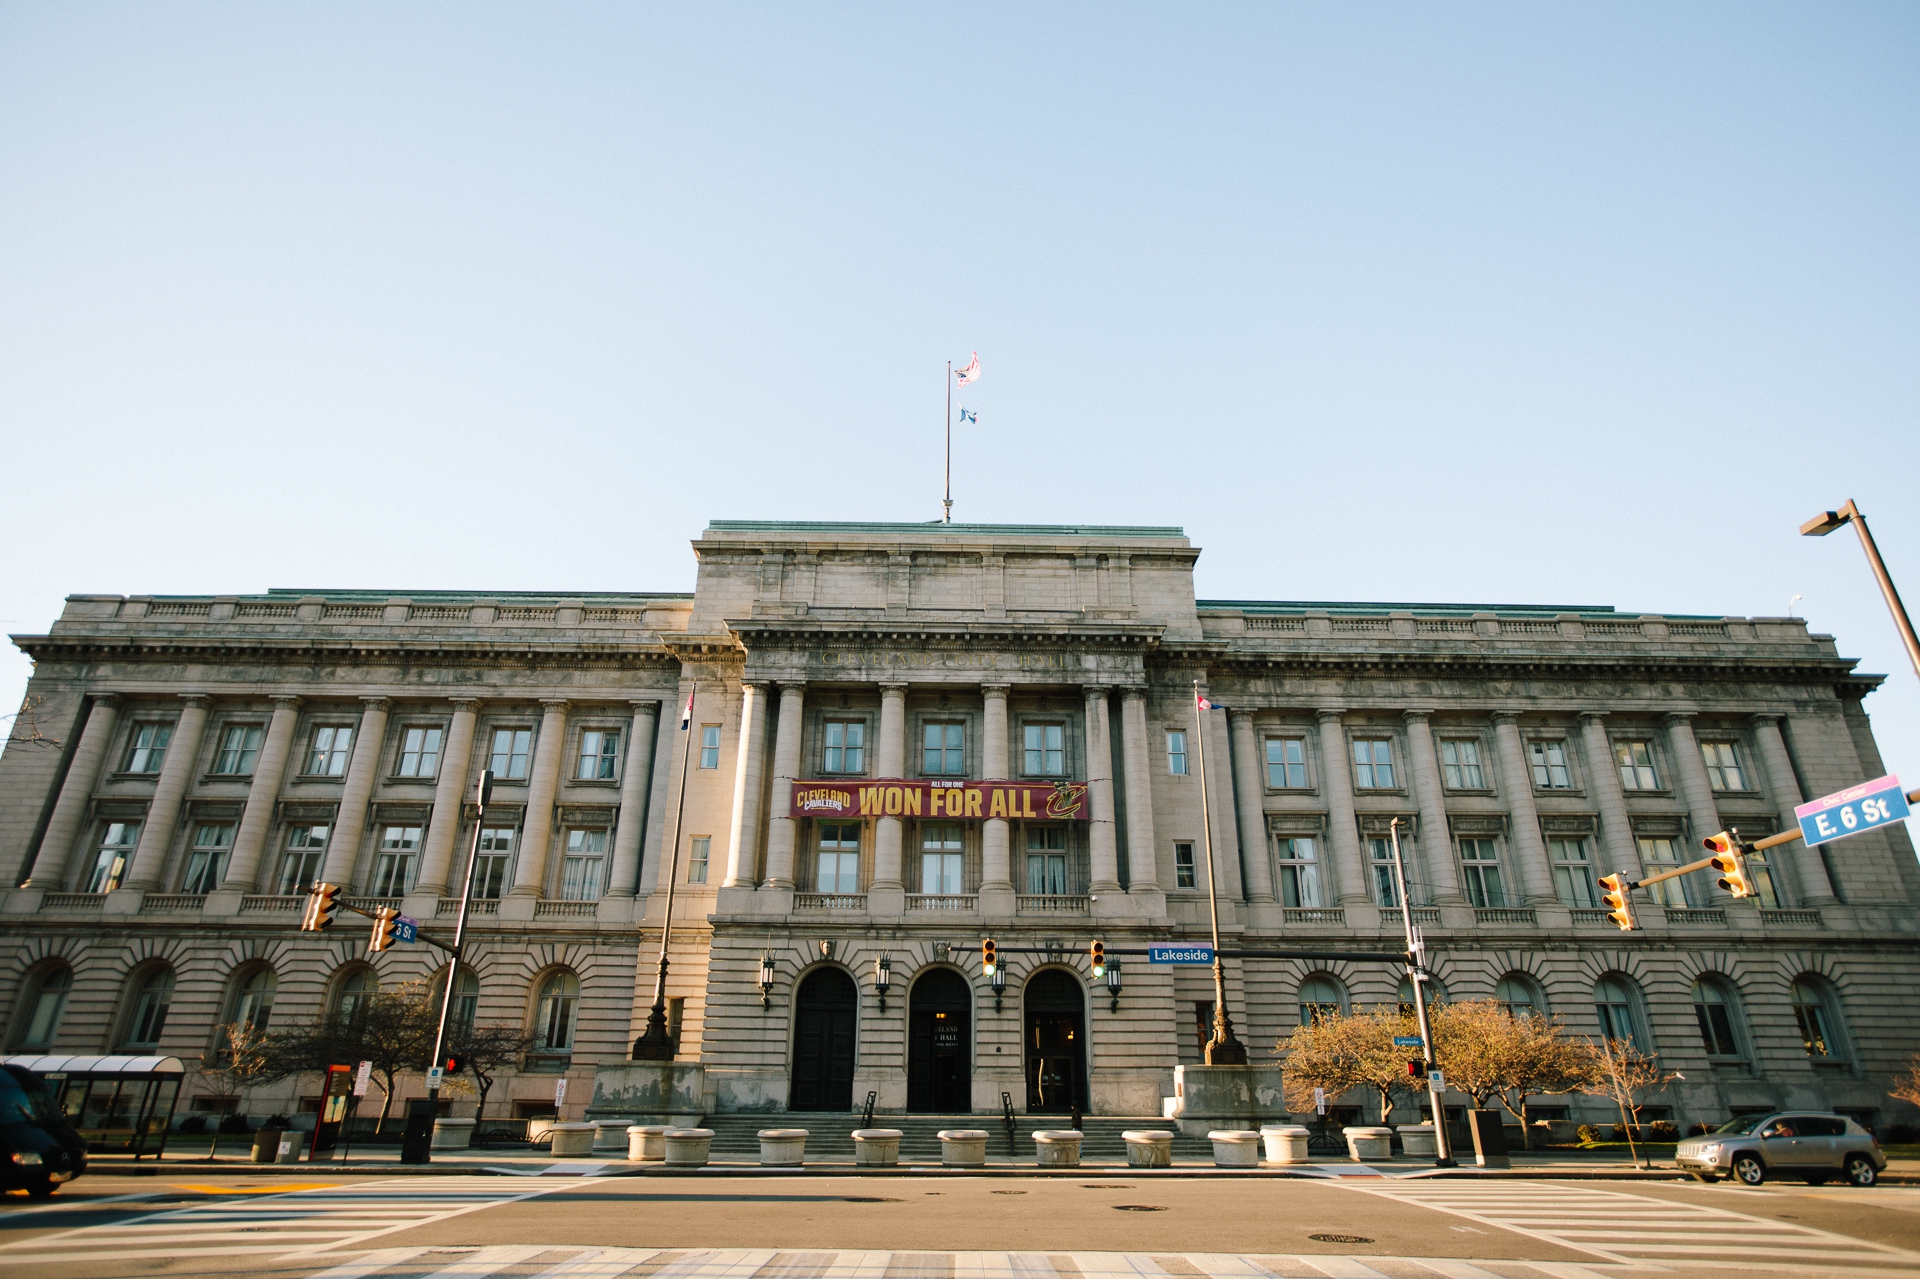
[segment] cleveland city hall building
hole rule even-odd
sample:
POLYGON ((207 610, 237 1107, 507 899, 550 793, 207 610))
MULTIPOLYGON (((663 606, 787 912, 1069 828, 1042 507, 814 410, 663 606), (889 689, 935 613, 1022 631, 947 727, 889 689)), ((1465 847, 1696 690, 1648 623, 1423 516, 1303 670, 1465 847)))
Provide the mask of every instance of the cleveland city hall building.
MULTIPOLYGON (((557 1076, 571 1077, 562 1118, 580 1117, 598 1064, 624 1061, 647 1021, 669 873, 676 881, 667 1010, 681 1060, 703 1064, 706 1113, 804 1111, 999 1113, 1004 1092, 1018 1111, 1160 1116, 1177 1065, 1199 1063, 1214 1011, 1211 971, 1123 958, 1119 993, 1090 976, 1089 942, 1117 949, 1209 938, 1204 787, 1224 946, 1377 952, 1402 946, 1389 826, 1398 817, 1415 920, 1425 928, 1441 993, 1562 1016, 1573 1031, 1629 1037, 1684 1074, 1647 1113, 1689 1124, 1776 1105, 1831 1107, 1879 1124, 1913 1117, 1885 1096, 1890 1076, 1918 1049, 1920 869, 1904 826, 1768 854, 1752 898, 1733 900, 1704 872, 1637 894, 1642 930, 1623 934, 1605 917, 1595 879, 1694 860, 1702 837, 1731 825, 1749 840, 1792 826, 1795 805, 1885 773, 1862 702, 1878 683, 1797 618, 1654 616, 1590 607, 1195 600, 1196 549, 1178 528, 714 521, 695 542, 694 594, 292 591, 210 597, 73 595, 47 633, 12 637, 36 668, 0 767, 0 1023, 7 1053, 211 1055, 223 1024, 291 1025, 444 969, 437 948, 402 944, 368 959, 366 921, 348 913, 326 934, 297 930, 308 884, 338 882, 359 906, 389 905, 450 936, 483 768, 499 779, 479 830, 470 959, 453 996, 456 1019, 521 1024, 535 1046, 492 1090, 489 1115, 551 1115, 557 1076), (1009 948, 1000 995, 981 971, 982 937, 1009 948), (1194 684, 1221 709, 1196 727, 1194 684)), ((1228 1010, 1256 1065, 1304 1018, 1404 999, 1404 971, 1376 960, 1229 960, 1228 1010)), ((299 1110, 311 1077, 259 1090, 250 1113, 299 1110)), ((1535 1114, 1607 1121, 1617 1112, 1577 1095, 1535 1114)), ((191 1074, 180 1115, 224 1104, 191 1074)))

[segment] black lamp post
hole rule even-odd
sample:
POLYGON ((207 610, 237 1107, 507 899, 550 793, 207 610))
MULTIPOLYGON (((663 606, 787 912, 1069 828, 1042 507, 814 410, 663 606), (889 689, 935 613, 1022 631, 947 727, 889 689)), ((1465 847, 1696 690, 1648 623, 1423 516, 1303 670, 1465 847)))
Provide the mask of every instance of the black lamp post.
POLYGON ((770 994, 774 984, 775 975, 773 958, 770 951, 763 951, 760 961, 758 982, 762 995, 762 1010, 770 1008, 770 994))
POLYGON ((879 1011, 884 1012, 886 1008, 886 996, 889 986, 892 967, 889 955, 884 953, 876 960, 875 981, 876 989, 879 999, 879 1011))
POLYGON ((995 999, 995 1013, 1002 1011, 1002 1000, 1006 986, 1005 968, 997 963, 993 968, 991 974, 991 986, 995 999))
POLYGON ((1121 964, 1116 960, 1111 960, 1106 967, 1106 983, 1110 996, 1110 1012, 1117 1013, 1119 998, 1122 988, 1121 964))

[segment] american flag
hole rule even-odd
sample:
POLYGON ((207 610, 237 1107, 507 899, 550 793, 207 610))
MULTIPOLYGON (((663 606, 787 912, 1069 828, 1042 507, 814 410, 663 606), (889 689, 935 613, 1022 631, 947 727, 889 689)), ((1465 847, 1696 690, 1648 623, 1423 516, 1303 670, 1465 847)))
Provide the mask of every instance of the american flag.
POLYGON ((970 384, 978 380, 981 374, 979 358, 976 350, 972 355, 971 363, 963 368, 956 371, 956 385, 962 386, 970 384))

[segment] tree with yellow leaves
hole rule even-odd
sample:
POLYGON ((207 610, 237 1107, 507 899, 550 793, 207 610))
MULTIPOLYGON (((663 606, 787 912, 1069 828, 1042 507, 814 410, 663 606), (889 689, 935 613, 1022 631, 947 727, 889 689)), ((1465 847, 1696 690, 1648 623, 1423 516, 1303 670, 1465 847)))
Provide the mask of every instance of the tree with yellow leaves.
POLYGON ((1329 1014, 1299 1027, 1275 1046, 1282 1060, 1284 1095, 1291 1112, 1312 1111, 1314 1088, 1322 1088, 1330 1099, 1362 1085, 1374 1089, 1380 1100, 1382 1124, 1389 1124, 1397 1099, 1406 1094, 1410 1081, 1406 1071, 1408 1051, 1393 1044, 1394 1037, 1418 1034, 1413 1016, 1390 1005, 1350 1014, 1329 1014))

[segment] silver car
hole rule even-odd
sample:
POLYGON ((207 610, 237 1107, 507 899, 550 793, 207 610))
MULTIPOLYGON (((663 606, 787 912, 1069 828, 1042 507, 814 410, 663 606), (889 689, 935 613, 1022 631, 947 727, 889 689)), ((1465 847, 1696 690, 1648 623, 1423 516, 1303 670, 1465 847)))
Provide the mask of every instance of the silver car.
POLYGON ((1713 1182, 1724 1174, 1746 1186, 1759 1186, 1770 1176, 1796 1177, 1816 1186, 1840 1176, 1856 1187, 1872 1187, 1888 1162, 1871 1133, 1849 1118, 1832 1113, 1781 1112, 1737 1117, 1704 1136, 1683 1140, 1676 1148, 1676 1165, 1702 1181, 1713 1182))

